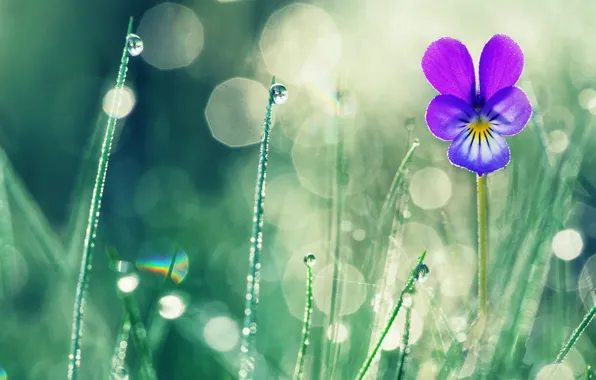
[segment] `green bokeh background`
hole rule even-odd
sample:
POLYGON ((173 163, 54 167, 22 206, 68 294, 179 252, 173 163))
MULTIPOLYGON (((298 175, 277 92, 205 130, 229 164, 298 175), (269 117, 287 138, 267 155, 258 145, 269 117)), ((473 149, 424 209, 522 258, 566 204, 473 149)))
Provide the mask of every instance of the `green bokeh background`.
MULTIPOLYGON (((351 289, 347 279, 339 286, 345 293, 365 290, 365 303, 344 320, 353 333, 341 353, 324 363, 316 362, 327 344, 322 312, 317 308, 308 368, 336 367, 332 379, 351 379, 366 354, 373 333, 361 327, 375 320, 370 306, 385 266, 386 256, 372 257, 368 251, 379 211, 392 178, 408 147, 406 123, 415 124, 413 133, 422 143, 411 165, 412 172, 433 165, 450 176, 454 201, 440 210, 427 211, 411 203, 408 209, 413 222, 438 229, 446 212, 455 242, 475 249, 474 176, 451 167, 443 157, 447 144, 435 140, 424 126, 424 109, 434 93, 419 70, 419 59, 429 42, 449 34, 467 43, 476 58, 484 41, 497 32, 507 33, 519 41, 527 55, 523 81, 532 85, 545 134, 558 129, 570 135, 570 151, 582 140, 585 144, 561 178, 575 198, 557 203, 561 215, 572 214, 560 227, 578 229, 585 240, 581 257, 562 266, 567 277, 561 278, 553 263, 538 316, 548 332, 533 332, 541 349, 529 350, 534 356, 516 376, 527 379, 553 356, 585 312, 575 284, 584 264, 593 253, 596 234, 596 177, 594 169, 593 133, 573 135, 574 130, 593 128, 594 103, 587 109, 577 102, 581 90, 595 86, 596 56, 592 51, 594 5, 589 1, 503 2, 502 8, 465 1, 405 3, 379 0, 342 2, 329 0, 311 3, 325 10, 336 23, 343 40, 340 68, 348 82, 343 87, 358 99, 357 113, 351 118, 332 117, 321 111, 322 102, 295 83, 288 84, 291 96, 274 125, 268 179, 271 183, 266 214, 258 344, 258 379, 289 379, 300 337, 301 321, 289 311, 286 301, 302 309, 303 277, 283 280, 289 265, 303 270, 299 259, 310 249, 328 263, 332 248, 329 217, 336 209, 335 201, 312 190, 334 182, 334 143, 310 153, 304 146, 323 139, 324 131, 347 128, 346 159, 350 177, 341 218, 355 227, 343 229, 341 257, 361 272, 365 281, 351 289), (296 146, 296 133, 306 122, 320 130, 296 146), (299 188, 299 208, 278 193, 299 188), (366 231, 364 239, 352 239, 355 228, 366 231)), ((109 364, 123 311, 115 289, 116 275, 109 269, 104 248, 114 246, 126 261, 149 255, 168 256, 179 245, 189 254, 189 275, 177 288, 189 301, 185 316, 165 326, 154 352, 158 379, 235 379, 238 348, 221 354, 204 343, 203 330, 210 317, 225 315, 241 324, 258 146, 231 148, 213 138, 204 114, 208 99, 217 85, 232 77, 250 78, 267 86, 273 73, 265 65, 257 44, 270 14, 292 2, 246 0, 221 4, 213 0, 181 2, 195 12, 204 27, 205 43, 199 56, 187 69, 159 70, 138 57, 130 60, 127 83, 135 92, 137 104, 130 115, 118 123, 119 133, 110 162, 85 317, 81 380, 108 379, 109 364)), ((106 116, 101 110, 104 93, 114 85, 128 17, 138 19, 158 2, 72 2, 0 2, 0 148, 4 151, 0 199, 0 363, 11 380, 65 379, 73 302, 90 195, 106 116)), ((546 203, 551 184, 537 174, 544 155, 534 124, 510 140, 515 163, 491 183, 496 189, 503 178, 507 191, 491 199, 494 209, 506 209, 513 193, 529 202, 542 191, 531 218, 556 206, 546 203), (512 180, 514 169, 521 180, 512 180)), ((493 239, 533 234, 548 243, 553 235, 529 225, 513 233, 505 227, 518 222, 524 210, 510 210, 494 221, 493 239)), ((144 314, 156 298, 162 276, 143 272, 137 296, 144 314)), ((444 300, 439 306, 451 317, 474 309, 474 285, 467 295, 444 300)), ((584 362, 596 365, 596 327, 591 326, 577 345, 584 362)), ((492 252, 495 284, 513 267, 514 253, 492 252)), ((418 255, 427 242, 424 230, 407 230, 409 239, 410 257, 418 255)), ((395 354, 385 354, 386 378, 391 378, 395 354)), ((416 371, 432 353, 412 358, 416 371)), ((470 268, 471 263, 453 261, 453 267, 470 268)), ((135 354, 131 350, 130 367, 135 367, 135 354)), ((433 341, 425 331, 421 342, 433 341)), ((427 285, 440 293, 438 282, 427 285)), ((336 76, 325 82, 335 87, 336 76)), ((439 245, 449 245, 441 234, 439 245)), ((298 26, 309 28, 308 20, 298 26)))

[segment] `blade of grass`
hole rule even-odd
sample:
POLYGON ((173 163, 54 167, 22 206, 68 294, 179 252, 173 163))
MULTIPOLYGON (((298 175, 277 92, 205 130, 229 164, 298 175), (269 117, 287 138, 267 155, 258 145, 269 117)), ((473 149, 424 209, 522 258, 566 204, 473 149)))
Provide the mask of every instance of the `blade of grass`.
MULTIPOLYGON (((157 376, 153 364, 152 353, 147 341, 147 331, 143 322, 141 314, 136 297, 134 292, 129 293, 119 292, 120 297, 124 308, 125 318, 125 323, 127 322, 131 325, 127 330, 132 332, 131 336, 133 344, 137 350, 140 358, 140 367, 139 372, 142 379, 149 380, 157 380, 157 376)), ((110 261, 114 263, 121 261, 119 254, 114 248, 109 248, 106 252, 110 261)))
MULTIPOLYGON (((240 357, 239 380, 249 380, 253 378, 255 363, 255 359, 254 355, 257 323, 256 325, 256 316, 258 304, 260 281, 260 257, 262 249, 262 234, 264 214, 264 206, 266 183, 266 176, 270 136, 272 112, 273 105, 275 104, 273 96, 270 91, 264 119, 264 129, 261 140, 254 204, 252 231, 250 242, 249 262, 249 266, 247 278, 247 289, 245 298, 244 323, 242 332, 243 334, 240 357)), ((273 76, 271 84, 275 84, 275 78, 273 76)))
POLYGON ((313 276, 311 267, 314 263, 314 257, 309 254, 305 258, 305 264, 307 268, 306 294, 306 298, 301 342, 293 379, 298 380, 302 379, 304 362, 304 356, 309 343, 309 334, 311 325, 312 303, 312 290, 313 276))
POLYGON ((571 335, 567 342, 563 346, 560 351, 555 360, 555 363, 561 363, 565 358, 573 346, 585 330, 590 323, 596 316, 596 306, 593 306, 584 317, 578 326, 571 335))
MULTIPOLYGON (((81 341, 83 333, 83 317, 86 291, 88 286, 92 262, 92 257, 99 221, 99 216, 110 154, 117 118, 110 114, 106 128, 99 159, 96 178, 91 198, 88 221, 85 236, 83 253, 75 296, 70 352, 67 379, 72 380, 77 380, 81 361, 81 341)), ((115 87, 121 88, 125 82, 129 55, 126 42, 125 42, 115 87)), ((114 99, 113 109, 119 109, 120 96, 116 95, 114 99)), ((132 16, 128 23, 127 36, 132 33, 133 21, 132 16)))
POLYGON ((403 380, 405 377, 405 362, 408 355, 411 349, 409 345, 409 339, 411 324, 411 313, 412 309, 411 305, 408 307, 406 307, 406 311, 404 331, 402 338, 401 350, 399 360, 397 374, 397 380, 403 380))
POLYGON ((411 291, 417 278, 420 274, 419 271, 427 252, 426 249, 419 258, 416 265, 412 271, 400 295, 396 305, 387 322, 377 342, 372 351, 365 360, 356 377, 357 380, 362 380, 366 374, 373 360, 380 348, 385 338, 403 303, 403 298, 405 294, 411 291))

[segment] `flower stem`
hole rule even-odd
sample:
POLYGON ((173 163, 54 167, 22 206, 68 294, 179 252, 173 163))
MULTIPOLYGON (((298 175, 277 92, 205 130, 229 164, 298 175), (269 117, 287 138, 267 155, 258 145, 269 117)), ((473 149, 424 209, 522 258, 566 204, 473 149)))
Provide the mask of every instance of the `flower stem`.
POLYGON ((584 317, 578 326, 572 334, 569 339, 561 349, 555 360, 555 363, 560 363, 563 361, 570 350, 587 327, 596 315, 596 306, 594 306, 584 317))
POLYGON ((390 328, 402 306, 403 298, 406 293, 410 292, 413 287, 416 280, 419 276, 419 269, 426 255, 427 251, 425 250, 419 258, 406 284, 400 294, 398 301, 385 326, 375 346, 372 351, 368 356, 360 369, 356 378, 358 380, 362 380, 366 374, 375 356, 379 350, 385 337, 388 333, 390 328))
MULTIPOLYGON (((112 143, 117 120, 115 116, 110 115, 107 124, 102 144, 95 183, 93 189, 84 243, 83 253, 75 296, 71 341, 71 347, 69 357, 68 380, 77 380, 79 372, 81 359, 81 342, 83 331, 83 316, 86 290, 88 285, 92 261, 92 257, 99 221, 99 215, 112 143)), ((125 82, 129 56, 126 43, 125 42, 115 88, 122 88, 125 82)), ((114 96, 113 109, 119 109, 120 96, 114 96)), ((128 26, 127 36, 132 33, 133 21, 131 16, 128 26)))
POLYGON ((302 337, 293 379, 298 380, 302 378, 304 362, 304 356, 309 343, 309 336, 311 324, 312 302, 312 286, 313 278, 311 264, 306 262, 307 270, 306 295, 306 300, 302 333, 302 337))
POLYGON ((478 307, 479 317, 485 317, 487 313, 488 270, 487 269, 487 235, 486 190, 486 176, 477 176, 477 206, 478 228, 478 301, 479 303, 478 307))
MULTIPOLYGON (((272 112, 274 101, 273 97, 270 93, 265 115, 264 124, 264 129, 261 140, 254 204, 252 232, 250 241, 249 262, 249 266, 247 278, 247 289, 245 299, 245 303, 243 333, 243 339, 241 348, 240 366, 238 380, 248 380, 253 379, 254 368, 255 364, 254 351, 256 331, 256 315, 258 304, 260 281, 260 257, 262 249, 262 234, 264 214, 264 207, 266 180, 266 175, 270 135, 272 112)), ((272 86, 275 82, 275 76, 272 80, 272 86)))

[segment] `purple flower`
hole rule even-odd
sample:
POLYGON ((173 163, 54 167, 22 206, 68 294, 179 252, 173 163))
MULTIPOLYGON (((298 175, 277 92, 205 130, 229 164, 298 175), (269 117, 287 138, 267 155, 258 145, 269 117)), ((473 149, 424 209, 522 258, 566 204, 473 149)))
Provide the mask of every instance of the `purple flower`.
POLYGON ((503 136, 510 136, 518 133, 525 127, 532 113, 532 107, 525 93, 520 89, 514 86, 521 75, 524 63, 523 52, 516 42, 506 35, 495 35, 485 45, 481 54, 479 66, 479 90, 477 90, 473 61, 465 45, 454 38, 442 38, 430 44, 422 59, 422 69, 428 81, 440 94, 429 103, 426 114, 426 121, 432 134, 443 140, 452 141, 448 151, 448 159, 456 166, 462 167, 474 172, 480 176, 504 168, 510 160, 510 150, 503 136))

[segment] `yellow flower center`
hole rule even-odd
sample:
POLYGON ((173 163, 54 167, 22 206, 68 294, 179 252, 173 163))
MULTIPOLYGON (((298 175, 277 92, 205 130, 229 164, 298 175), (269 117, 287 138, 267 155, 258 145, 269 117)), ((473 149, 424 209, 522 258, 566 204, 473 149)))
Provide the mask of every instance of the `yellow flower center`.
POLYGON ((486 121, 480 119, 478 120, 473 122, 468 125, 469 129, 473 132, 471 133, 479 134, 483 134, 487 132, 490 128, 490 122, 486 121))

